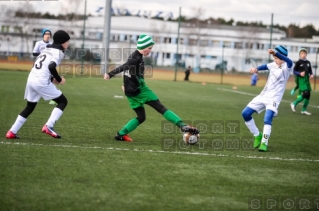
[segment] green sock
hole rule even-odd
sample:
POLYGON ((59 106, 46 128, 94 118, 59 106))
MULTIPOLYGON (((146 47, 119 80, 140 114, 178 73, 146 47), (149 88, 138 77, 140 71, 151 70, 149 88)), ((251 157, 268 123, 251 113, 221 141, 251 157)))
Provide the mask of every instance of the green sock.
POLYGON ((170 110, 167 110, 163 115, 165 119, 173 123, 179 127, 183 126, 187 125, 186 124, 182 122, 182 121, 175 113, 170 110))
POLYGON ((303 98, 304 99, 302 95, 299 95, 296 101, 293 102, 293 103, 296 107, 298 103, 299 104, 302 100, 303 102, 303 98))
POLYGON ((129 133, 138 127, 139 123, 139 121, 135 118, 133 119, 132 119, 119 131, 119 135, 121 135, 121 136, 129 133))
POLYGON ((307 107, 309 103, 309 99, 305 99, 304 102, 303 106, 302 111, 306 111, 307 109, 307 107))

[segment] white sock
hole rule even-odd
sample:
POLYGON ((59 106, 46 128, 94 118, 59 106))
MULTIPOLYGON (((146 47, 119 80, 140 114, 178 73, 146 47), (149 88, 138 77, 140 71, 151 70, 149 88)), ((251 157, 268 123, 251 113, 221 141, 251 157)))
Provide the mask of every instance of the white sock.
POLYGON ((271 130, 272 126, 267 124, 268 125, 264 125, 263 132, 263 133, 262 143, 266 143, 264 144, 268 145, 268 141, 271 133, 271 130))
POLYGON ((59 119, 63 113, 63 111, 58 108, 54 108, 49 119, 48 120, 46 124, 49 127, 54 127, 55 122, 59 120, 59 119))
POLYGON ((254 121, 254 119, 249 120, 251 121, 245 122, 245 123, 248 128, 250 131, 254 136, 258 136, 260 134, 258 129, 254 121))
POLYGON ((10 130, 12 132, 15 134, 17 134, 17 133, 19 130, 23 125, 27 119, 19 115, 18 116, 15 122, 12 126, 10 130))

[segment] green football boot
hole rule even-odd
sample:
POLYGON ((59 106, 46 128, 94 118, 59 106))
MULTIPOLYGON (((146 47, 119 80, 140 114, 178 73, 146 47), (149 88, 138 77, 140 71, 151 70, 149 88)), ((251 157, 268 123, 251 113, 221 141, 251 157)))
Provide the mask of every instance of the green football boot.
POLYGON ((259 151, 262 152, 266 152, 268 148, 269 147, 265 144, 267 143, 261 143, 260 148, 259 146, 259 151))
POLYGON ((58 105, 55 101, 51 100, 49 102, 50 105, 58 105))
POLYGON ((256 148, 260 145, 262 138, 262 134, 261 131, 259 135, 254 137, 254 143, 253 147, 256 148))

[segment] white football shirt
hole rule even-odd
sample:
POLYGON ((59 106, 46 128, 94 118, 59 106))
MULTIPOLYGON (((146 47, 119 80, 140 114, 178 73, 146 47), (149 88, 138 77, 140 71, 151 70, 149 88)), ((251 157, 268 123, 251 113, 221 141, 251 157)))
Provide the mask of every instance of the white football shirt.
POLYGON ((269 74, 267 82, 263 90, 261 91, 260 96, 273 99, 271 101, 280 102, 282 98, 285 91, 286 84, 293 70, 293 64, 289 69, 286 62, 281 65, 281 67, 280 67, 274 62, 267 64, 267 68, 269 69, 269 74))
POLYGON ((48 44, 52 44, 52 42, 49 42, 47 43, 42 40, 41 41, 37 41, 33 50, 33 53, 42 53, 42 52, 46 47, 48 44))
POLYGON ((61 50, 54 48, 46 48, 37 58, 30 72, 28 80, 34 81, 34 80, 38 81, 39 80, 45 82, 49 82, 47 81, 51 79, 51 72, 50 72, 48 67, 51 62, 55 62, 57 66, 60 64, 64 56, 64 54, 61 50))

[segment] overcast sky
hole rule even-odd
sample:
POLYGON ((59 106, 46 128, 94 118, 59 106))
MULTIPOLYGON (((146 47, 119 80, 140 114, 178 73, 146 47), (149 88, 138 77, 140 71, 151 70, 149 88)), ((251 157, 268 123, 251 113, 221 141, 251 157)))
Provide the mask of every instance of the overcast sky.
MULTIPOLYGON (((151 11, 155 13, 159 11, 168 12, 172 12, 177 18, 179 7, 182 7, 182 14, 189 16, 193 14, 194 8, 203 8, 204 12, 203 13, 204 17, 212 17, 216 18, 221 17, 227 20, 232 18, 236 21, 261 21, 266 24, 270 24, 271 16, 272 12, 274 15, 274 24, 287 25, 291 23, 299 24, 302 26, 312 23, 319 31, 319 0, 242 0, 112 0, 112 7, 119 7, 134 11, 140 9, 143 11, 151 11)), ((84 0, 63 0, 51 1, 38 1, 29 1, 38 12, 48 12, 56 14, 66 11, 77 11, 82 14, 84 13, 84 0)), ((100 7, 105 7, 105 0, 87 0, 87 12, 93 15, 97 15, 96 10, 100 7)), ((18 7, 24 4, 22 1, 11 1, 1 1, 0 5, 6 5, 6 7, 18 7)), ((100 14, 104 14, 104 10, 100 10, 100 14)))

